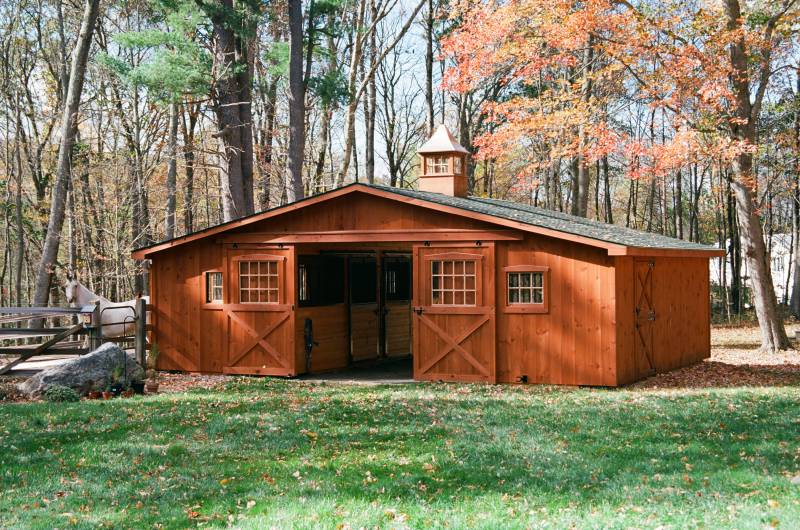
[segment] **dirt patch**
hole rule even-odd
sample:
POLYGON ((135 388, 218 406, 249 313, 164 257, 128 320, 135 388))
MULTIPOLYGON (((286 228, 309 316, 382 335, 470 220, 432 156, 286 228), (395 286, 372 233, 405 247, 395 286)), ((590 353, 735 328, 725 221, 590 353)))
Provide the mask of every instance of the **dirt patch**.
MULTIPOLYGON (((754 386, 800 386, 800 353, 796 349, 772 354, 760 351, 760 334, 757 326, 736 328, 712 328, 711 339, 712 345, 711 358, 693 366, 654 376, 631 385, 631 388, 657 389, 662 388, 698 388, 754 386)), ((794 330, 789 326, 787 332, 794 337, 794 330)))

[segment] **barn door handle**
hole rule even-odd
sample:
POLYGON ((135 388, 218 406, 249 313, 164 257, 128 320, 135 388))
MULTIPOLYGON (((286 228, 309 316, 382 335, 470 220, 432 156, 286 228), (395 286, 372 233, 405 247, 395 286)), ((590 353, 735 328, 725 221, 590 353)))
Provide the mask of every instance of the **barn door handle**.
POLYGON ((657 320, 656 319, 656 315, 655 311, 650 311, 648 315, 648 320, 653 321, 657 320))
POLYGON ((421 307, 416 307, 412 310, 418 315, 422 315, 423 311, 423 308, 421 307))

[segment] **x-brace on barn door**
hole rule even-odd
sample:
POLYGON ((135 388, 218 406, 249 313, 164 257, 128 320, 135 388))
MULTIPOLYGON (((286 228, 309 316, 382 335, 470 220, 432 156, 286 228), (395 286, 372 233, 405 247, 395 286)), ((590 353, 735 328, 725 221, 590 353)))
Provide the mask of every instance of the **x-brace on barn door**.
POLYGON ((653 296, 653 280, 655 265, 653 261, 638 260, 634 262, 635 302, 635 352, 636 370, 639 376, 649 375, 656 372, 653 336, 653 330, 657 316, 653 296))
POLYGON ((236 374, 279 375, 286 376, 295 374, 294 359, 294 308, 292 302, 294 298, 294 255, 292 249, 270 249, 260 250, 229 250, 226 257, 228 263, 227 270, 225 302, 221 307, 228 323, 227 360, 222 372, 236 374))
POLYGON ((482 246, 416 246, 414 252, 413 337, 414 379, 496 382, 495 336, 494 247, 489 244, 482 246))

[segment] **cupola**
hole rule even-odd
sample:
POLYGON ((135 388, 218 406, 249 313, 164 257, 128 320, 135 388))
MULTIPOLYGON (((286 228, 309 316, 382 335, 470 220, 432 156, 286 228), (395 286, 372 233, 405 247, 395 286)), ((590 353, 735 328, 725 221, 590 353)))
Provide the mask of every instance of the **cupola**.
POLYGON ((418 185, 419 190, 452 196, 463 197, 467 196, 467 183, 466 170, 468 151, 455 140, 453 136, 444 124, 440 124, 430 138, 418 151, 421 158, 420 173, 418 185))

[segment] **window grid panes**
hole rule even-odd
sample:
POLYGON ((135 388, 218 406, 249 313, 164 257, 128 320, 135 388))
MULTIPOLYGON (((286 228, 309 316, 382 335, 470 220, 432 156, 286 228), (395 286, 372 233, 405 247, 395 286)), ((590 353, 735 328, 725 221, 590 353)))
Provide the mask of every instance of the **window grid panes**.
POLYGON ((278 265, 277 261, 241 261, 239 264, 239 287, 240 303, 278 303, 278 265))
POLYGON ((432 294, 432 305, 447 305, 470 306, 476 305, 476 263, 472 260, 439 260, 431 262, 432 294))
POLYGON ((462 160, 460 157, 456 157, 453 159, 454 165, 454 174, 459 175, 463 174, 462 173, 462 160))
POLYGON ((508 302, 510 305, 517 304, 544 304, 544 272, 507 272, 508 292, 508 302))
POLYGON ((223 276, 222 272, 208 272, 206 275, 206 303, 223 303, 223 276))
POLYGON ((397 294, 397 271, 393 270, 386 270, 386 294, 397 294))
POLYGON ((428 174, 448 174, 449 170, 448 157, 444 156, 435 156, 433 157, 428 157, 427 161, 428 169, 428 174))
POLYGON ((298 268, 298 290, 299 300, 303 302, 308 301, 308 277, 307 268, 305 264, 300 264, 298 268))

